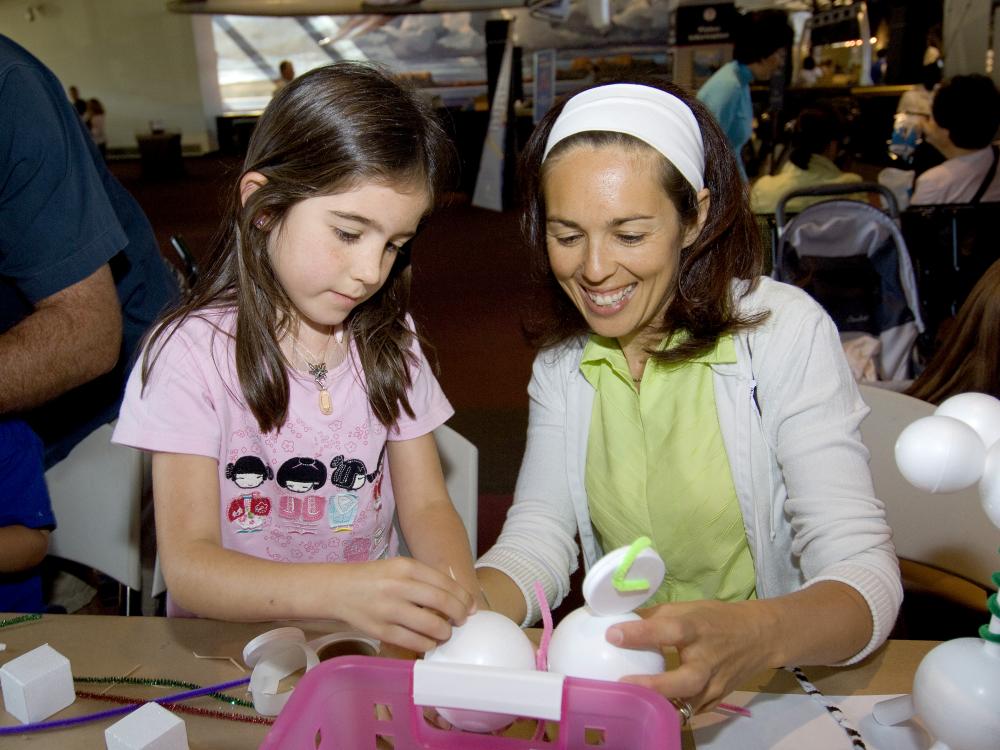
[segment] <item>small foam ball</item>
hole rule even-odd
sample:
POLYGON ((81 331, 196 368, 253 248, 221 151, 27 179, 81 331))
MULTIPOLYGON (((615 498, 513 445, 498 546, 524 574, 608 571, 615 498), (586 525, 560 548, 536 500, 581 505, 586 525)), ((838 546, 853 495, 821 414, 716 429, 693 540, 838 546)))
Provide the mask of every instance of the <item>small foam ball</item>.
MULTIPOLYGON (((463 625, 452 628, 452 635, 449 640, 426 653, 424 657, 427 661, 501 667, 526 670, 535 670, 534 646, 521 628, 511 620, 498 613, 486 610, 480 610, 469 617, 463 625)), ((516 717, 503 714, 467 709, 439 708, 440 715, 456 727, 467 731, 484 733, 501 729, 509 725, 516 717)))
POLYGON ((914 677, 912 692, 915 710, 922 723, 931 733, 936 741, 934 747, 968 750, 996 750, 1000 729, 1000 712, 996 709, 1000 700, 1000 660, 985 649, 983 640, 976 638, 959 638, 945 642, 931 650, 920 663, 914 677))
POLYGON ((987 452, 983 474, 978 487, 983 509, 993 524, 1000 530, 1000 441, 997 441, 987 452))
POLYGON ((988 394, 976 392, 968 392, 955 395, 947 399, 935 410, 934 414, 938 416, 947 416, 960 420, 975 430, 982 440, 987 449, 993 446, 1000 438, 1000 400, 988 394))
POLYGON ((973 428, 958 419, 946 416, 933 415, 916 420, 903 430, 895 444, 895 459, 901 474, 915 487, 933 493, 955 492, 970 486, 979 480, 983 471, 986 451, 983 442, 973 428))
POLYGON ((552 672, 574 677, 615 681, 627 675, 640 674, 654 674, 664 671, 665 665, 663 654, 658 650, 630 649, 613 645, 606 640, 606 631, 614 624, 641 619, 638 615, 632 612, 608 615, 597 615, 587 607, 581 607, 563 618, 553 633, 548 649, 548 670, 552 672))

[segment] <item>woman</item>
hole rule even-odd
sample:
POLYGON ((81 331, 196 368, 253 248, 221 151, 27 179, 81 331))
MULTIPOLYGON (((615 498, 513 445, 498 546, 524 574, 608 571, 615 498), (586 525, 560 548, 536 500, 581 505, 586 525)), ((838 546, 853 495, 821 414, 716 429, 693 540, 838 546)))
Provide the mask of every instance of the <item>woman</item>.
POLYGON ((925 368, 904 393, 937 405, 951 396, 970 391, 986 393, 1000 398, 1000 345, 996 333, 1000 328, 1000 260, 996 260, 978 281, 960 308, 957 316, 938 335, 939 347, 925 368))
MULTIPOLYGON (((774 213, 778 203, 783 197, 792 191, 810 187, 835 185, 862 181, 861 175, 842 171, 835 161, 840 154, 845 126, 832 108, 820 104, 803 110, 796 119, 791 137, 789 157, 777 174, 762 176, 754 182, 751 191, 751 206, 754 213, 763 214, 774 213)), ((828 198, 820 197, 810 198, 800 197, 788 202, 785 210, 795 214, 811 204, 828 198)), ((865 199, 862 194, 858 199, 865 199)))
POLYGON ((667 565, 667 577, 642 621, 611 627, 605 637, 622 647, 677 647, 681 665, 661 675, 628 678, 700 709, 709 708, 763 667, 858 661, 885 641, 903 596, 883 504, 875 498, 858 426, 866 414, 831 320, 805 292, 758 276, 763 261, 758 236, 732 151, 706 108, 676 86, 616 84, 589 89, 547 115, 526 146, 522 164, 526 235, 553 302, 535 341, 541 348, 533 367, 527 448, 510 512, 496 545, 478 561, 480 581, 492 606, 526 625, 539 619, 532 584, 540 581, 552 606, 564 598, 577 557, 577 533, 588 567, 606 551, 648 534, 667 565))

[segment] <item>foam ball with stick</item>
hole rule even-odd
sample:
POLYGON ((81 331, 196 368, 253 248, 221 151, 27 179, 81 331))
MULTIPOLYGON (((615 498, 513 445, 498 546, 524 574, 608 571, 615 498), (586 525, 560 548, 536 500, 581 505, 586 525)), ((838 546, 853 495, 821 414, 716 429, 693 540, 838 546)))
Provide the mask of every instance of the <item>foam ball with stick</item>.
POLYGON ((658 589, 666 573, 663 559, 652 549, 648 538, 642 537, 632 544, 609 552, 592 566, 585 577, 583 592, 586 604, 566 616, 554 630, 548 650, 548 670, 569 676, 613 681, 630 674, 655 674, 665 669, 663 653, 657 649, 627 649, 607 642, 605 635, 609 626, 641 618, 632 610, 641 605, 658 589))

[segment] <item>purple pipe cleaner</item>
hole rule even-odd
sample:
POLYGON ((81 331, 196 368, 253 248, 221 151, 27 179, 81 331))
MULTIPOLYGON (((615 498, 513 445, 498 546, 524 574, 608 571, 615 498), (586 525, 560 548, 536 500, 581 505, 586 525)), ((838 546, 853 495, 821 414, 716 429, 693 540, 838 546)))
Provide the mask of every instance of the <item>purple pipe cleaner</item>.
MULTIPOLYGON (((131 704, 91 714, 67 719, 4 727, 0 727, 0 736, 11 735, 53 729, 59 729, 100 720, 126 714, 138 708, 144 704, 131 704)), ((213 693, 218 692, 249 683, 250 677, 157 698, 146 701, 162 704, 176 703, 213 693)))

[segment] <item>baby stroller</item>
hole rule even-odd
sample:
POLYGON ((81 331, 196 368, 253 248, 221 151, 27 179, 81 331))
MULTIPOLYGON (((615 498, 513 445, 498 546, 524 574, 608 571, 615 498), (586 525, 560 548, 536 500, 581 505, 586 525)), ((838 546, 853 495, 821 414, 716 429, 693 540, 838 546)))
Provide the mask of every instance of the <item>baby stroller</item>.
POLYGON ((920 314, 915 276, 899 224, 899 213, 894 196, 887 188, 875 183, 852 183, 806 188, 790 192, 779 200, 775 213, 778 236, 773 267, 774 278, 803 288, 825 308, 836 324, 858 380, 901 381, 912 377, 917 336, 925 329, 920 314), (831 198, 808 206, 786 221, 786 206, 791 199, 804 196, 831 198), (866 193, 881 196, 884 206, 883 210, 864 201, 843 197, 866 193))

